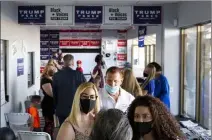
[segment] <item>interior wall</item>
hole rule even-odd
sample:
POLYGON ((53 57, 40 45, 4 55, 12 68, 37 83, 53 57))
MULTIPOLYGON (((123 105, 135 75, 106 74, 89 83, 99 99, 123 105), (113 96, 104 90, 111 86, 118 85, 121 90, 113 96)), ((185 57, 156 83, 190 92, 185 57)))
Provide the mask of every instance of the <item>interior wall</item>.
MULTIPOLYGON (((203 23, 206 22, 211 21, 212 17, 212 9, 211 11, 212 5, 212 1, 191 1, 187 2, 180 2, 178 6, 178 19, 179 27, 185 27, 194 25, 199 23, 203 23)), ((212 41, 211 44, 212 46, 212 41)), ((211 86, 212 88, 212 85, 211 86)), ((212 127, 212 124, 211 125, 212 127)))
MULTIPOLYGON (((114 55, 117 51, 117 42, 118 38, 117 40, 118 35, 117 30, 102 30, 102 43, 107 42, 107 40, 110 40, 111 42, 111 46, 113 46, 113 48, 107 48, 108 45, 105 44, 106 49, 105 47, 104 51, 105 53, 109 53, 111 54, 109 58, 105 57, 105 55, 102 56, 104 56, 104 60, 106 64, 106 68, 104 70, 105 72, 103 73, 106 73, 106 69, 110 67, 115 65, 115 66, 117 65, 117 61, 111 61, 114 57, 114 55)), ((103 49, 102 50, 103 52, 103 49)))
POLYGON ((179 113, 180 93, 180 31, 178 27, 174 26, 174 20, 177 19, 177 15, 178 5, 176 4, 165 4, 163 7, 163 13, 164 11, 163 18, 163 38, 161 38, 161 39, 163 43, 162 53, 163 59, 162 57, 163 65, 163 70, 164 74, 167 78, 170 86, 170 97, 171 109, 171 113, 174 115, 178 115, 179 113))
POLYGON ((212 1, 185 1, 181 2, 180 2, 178 6, 178 13, 179 27, 181 27, 190 26, 195 24, 204 22, 209 21, 211 20, 211 16, 212 10, 211 12, 212 1))
POLYGON ((39 91, 40 85, 40 73, 39 69, 40 65, 40 27, 31 25, 30 26, 22 25, 18 25, 18 15, 17 13, 18 9, 17 5, 13 2, 1 2, 1 39, 8 40, 8 45, 7 52, 8 50, 7 58, 8 62, 7 63, 7 76, 8 84, 7 91, 10 97, 10 101, 1 107, 0 106, 1 112, 1 127, 6 126, 4 115, 4 113, 13 112, 21 112, 25 111, 24 106, 24 102, 27 98, 27 96, 34 94, 39 91), (28 83, 27 52, 35 52, 35 59, 34 63, 37 65, 34 65, 35 83, 32 87, 28 88, 28 83), (24 58, 24 75, 17 77, 17 58, 24 58), (14 48, 18 51, 14 54, 14 48))

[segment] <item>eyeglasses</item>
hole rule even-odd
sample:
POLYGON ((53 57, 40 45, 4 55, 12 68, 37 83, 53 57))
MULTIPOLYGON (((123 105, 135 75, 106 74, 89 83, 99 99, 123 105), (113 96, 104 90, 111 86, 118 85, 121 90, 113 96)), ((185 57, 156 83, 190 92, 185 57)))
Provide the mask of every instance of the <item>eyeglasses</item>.
POLYGON ((82 99, 88 99, 95 100, 99 97, 98 96, 92 95, 86 95, 86 93, 81 93, 83 94, 79 97, 82 99))

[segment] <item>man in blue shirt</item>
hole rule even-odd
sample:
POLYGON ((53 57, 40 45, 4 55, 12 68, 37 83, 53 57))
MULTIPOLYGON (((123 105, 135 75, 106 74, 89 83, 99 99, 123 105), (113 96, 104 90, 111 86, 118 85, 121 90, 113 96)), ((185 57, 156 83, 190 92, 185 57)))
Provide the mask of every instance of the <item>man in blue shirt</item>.
POLYGON ((151 62, 153 63, 149 63, 155 66, 156 70, 155 81, 155 85, 154 96, 158 98, 166 105, 169 110, 170 110, 170 89, 168 81, 166 77, 162 74, 162 70, 161 66, 157 63, 155 62, 151 62))

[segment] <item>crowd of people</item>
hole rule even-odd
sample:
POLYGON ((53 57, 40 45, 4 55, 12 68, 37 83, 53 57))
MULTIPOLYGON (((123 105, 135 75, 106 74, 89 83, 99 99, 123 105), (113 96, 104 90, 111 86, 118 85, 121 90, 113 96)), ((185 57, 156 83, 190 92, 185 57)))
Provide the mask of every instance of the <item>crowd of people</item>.
MULTIPOLYGON (((45 119, 45 123, 44 132, 47 132, 53 139, 54 125, 54 115, 57 115, 60 125, 59 132, 57 136, 57 140, 100 140, 154 140, 158 139, 163 140, 183 140, 184 137, 180 130, 179 124, 171 114, 170 111, 169 86, 167 78, 163 75, 161 66, 155 62, 148 64, 145 69, 143 74, 143 78, 139 80, 135 77, 131 68, 121 69, 115 66, 109 67, 104 75, 102 68, 104 61, 102 55, 97 55, 95 59, 96 64, 91 75, 91 79, 87 82, 84 76, 82 68, 80 69, 82 62, 77 60, 78 69, 74 71, 74 58, 70 53, 61 58, 61 51, 59 55, 54 55, 53 57, 46 66, 41 76, 41 87, 44 97, 41 103, 42 112, 45 119)), ((35 121, 36 113, 35 112, 32 116, 35 121)), ((35 131, 40 129, 31 129, 35 131)))

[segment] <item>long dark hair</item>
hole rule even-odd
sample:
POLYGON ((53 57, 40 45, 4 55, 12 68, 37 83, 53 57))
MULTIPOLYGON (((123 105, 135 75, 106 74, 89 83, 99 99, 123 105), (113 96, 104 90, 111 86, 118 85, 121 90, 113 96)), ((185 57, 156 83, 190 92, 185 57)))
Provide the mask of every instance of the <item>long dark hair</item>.
MULTIPOLYGON (((134 119, 134 115, 136 107, 140 106, 144 106, 149 108, 151 114, 153 119, 153 130, 155 137, 156 138, 160 140, 186 140, 181 132, 179 124, 176 120, 171 114, 166 107, 160 100, 149 95, 144 95, 146 96, 140 96, 135 99, 130 106, 128 110, 128 114, 127 115, 133 130, 134 119)), ((135 137, 132 139, 137 140, 136 135, 132 136, 135 137)))

